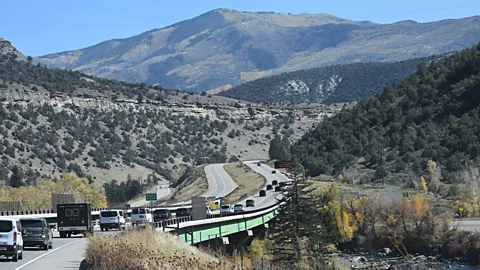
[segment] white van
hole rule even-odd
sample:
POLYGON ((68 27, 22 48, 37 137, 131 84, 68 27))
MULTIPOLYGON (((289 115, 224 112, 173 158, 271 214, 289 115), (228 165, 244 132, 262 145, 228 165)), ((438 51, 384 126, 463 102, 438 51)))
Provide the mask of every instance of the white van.
POLYGON ((19 219, 15 218, 4 217, 0 217, 0 256, 12 257, 12 261, 16 262, 23 259, 23 236, 25 233, 22 229, 21 224, 19 219))
POLYGON ((153 215, 150 209, 148 208, 133 208, 131 214, 131 220, 133 226, 133 224, 146 223, 152 223, 153 221, 153 215))
POLYGON ((226 204, 227 205, 222 205, 220 209, 220 214, 222 214, 233 213, 234 211, 233 206, 226 204))
POLYGON ((120 230, 122 229, 125 230, 125 226, 126 224, 125 219, 123 215, 123 211, 121 210, 102 210, 99 215, 100 217, 100 225, 101 231, 107 231, 112 228, 114 228, 120 230))

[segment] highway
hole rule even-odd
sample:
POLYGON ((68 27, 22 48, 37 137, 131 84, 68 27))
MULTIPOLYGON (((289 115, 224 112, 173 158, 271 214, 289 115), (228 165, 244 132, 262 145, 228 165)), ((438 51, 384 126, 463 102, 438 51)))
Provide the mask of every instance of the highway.
MULTIPOLYGON (((168 195, 171 193, 171 189, 167 185, 159 186, 161 185, 157 186, 157 199, 159 199, 168 195)), ((147 202, 145 197, 139 201, 132 203, 131 202, 131 207, 139 207, 148 204, 148 200, 147 202)))
MULTIPOLYGON (((72 238, 59 238, 58 232, 54 232, 53 250, 44 251, 36 248, 27 248, 24 252, 24 259, 17 262, 13 262, 3 257, 0 257, 0 269, 11 270, 23 269, 27 270, 46 269, 79 269, 80 264, 83 259, 85 247, 87 240, 80 236, 72 236, 72 238)), ((223 164, 215 164, 217 165, 206 166, 205 172, 211 185, 205 194, 209 196, 226 196, 235 189, 237 185, 223 168, 223 164)), ((242 162, 267 178, 266 184, 262 189, 266 189, 267 184, 271 184, 274 179, 279 182, 291 181, 288 177, 278 171, 272 175, 272 168, 265 164, 257 165, 258 161, 248 161, 242 162)), ((258 197, 258 192, 254 195, 240 202, 244 204, 247 199, 251 199, 255 200, 255 207, 246 208, 247 212, 272 205, 282 196, 279 192, 271 191, 267 191, 267 196, 263 197, 258 197)), ((461 220, 452 222, 452 225, 457 226, 458 230, 475 231, 480 231, 480 220, 461 220)), ((107 232, 95 232, 104 234, 107 232)), ((117 232, 108 232, 112 234, 117 232)))

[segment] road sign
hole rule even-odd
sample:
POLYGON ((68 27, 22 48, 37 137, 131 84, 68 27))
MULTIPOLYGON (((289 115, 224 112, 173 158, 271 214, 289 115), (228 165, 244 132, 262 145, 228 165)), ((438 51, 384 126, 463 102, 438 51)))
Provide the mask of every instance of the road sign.
POLYGON ((147 193, 146 196, 146 201, 156 201, 157 199, 157 194, 155 193, 147 193))
POLYGON ((290 168, 291 166, 291 161, 276 161, 278 162, 274 162, 274 167, 275 169, 284 168, 290 168))

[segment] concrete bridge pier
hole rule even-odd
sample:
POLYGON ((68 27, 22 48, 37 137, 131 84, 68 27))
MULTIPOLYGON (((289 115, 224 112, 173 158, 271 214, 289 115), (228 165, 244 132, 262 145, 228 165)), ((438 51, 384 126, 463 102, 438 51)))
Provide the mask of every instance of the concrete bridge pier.
POLYGON ((229 235, 229 243, 226 247, 226 254, 232 255, 239 250, 246 250, 247 248, 255 238, 264 239, 266 235, 268 228, 268 224, 264 224, 253 228, 249 230, 240 232, 235 234, 229 235))

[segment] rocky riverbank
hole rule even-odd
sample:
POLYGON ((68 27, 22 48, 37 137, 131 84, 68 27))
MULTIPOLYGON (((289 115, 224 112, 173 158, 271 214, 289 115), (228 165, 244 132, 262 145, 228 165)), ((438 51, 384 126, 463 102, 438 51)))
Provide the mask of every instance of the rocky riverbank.
POLYGON ((392 252, 389 248, 385 248, 373 253, 358 251, 346 251, 342 253, 335 253, 328 256, 331 259, 338 265, 347 269, 357 269, 402 270, 413 269, 417 270, 426 269, 455 269, 470 270, 477 269, 475 266, 469 265, 466 261, 459 257, 449 258, 443 258, 440 256, 428 256, 417 254, 411 258, 406 258, 395 252, 392 252))

